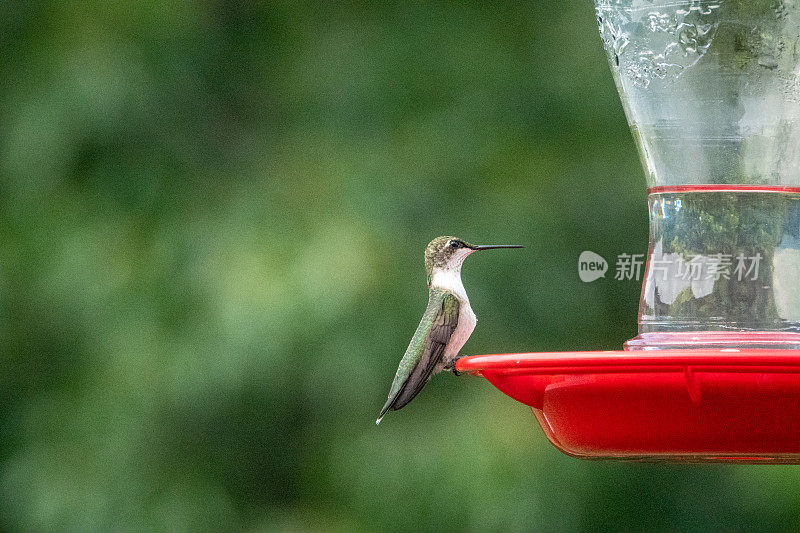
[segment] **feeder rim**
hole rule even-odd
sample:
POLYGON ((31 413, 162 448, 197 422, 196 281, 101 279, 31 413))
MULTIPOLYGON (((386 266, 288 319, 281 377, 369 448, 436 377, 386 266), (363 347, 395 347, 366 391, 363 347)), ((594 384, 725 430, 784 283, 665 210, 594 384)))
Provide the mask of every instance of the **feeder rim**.
POLYGON ((679 193, 694 192, 692 193, 705 192, 750 192, 773 193, 785 193, 800 194, 800 187, 796 186, 774 185, 758 185, 736 184, 701 184, 693 185, 689 184, 679 185, 655 186, 647 189, 648 194, 679 193))
POLYGON ((544 374, 577 373, 593 372, 598 370, 627 372, 632 371, 674 371, 689 368, 704 367, 725 368, 738 371, 746 369, 759 370, 769 369, 785 371, 790 370, 800 372, 800 351, 785 349, 744 349, 723 348, 719 349, 671 349, 644 351, 600 351, 521 353, 481 355, 462 357, 456 362, 457 371, 479 373, 485 371, 511 372, 528 371, 544 374))

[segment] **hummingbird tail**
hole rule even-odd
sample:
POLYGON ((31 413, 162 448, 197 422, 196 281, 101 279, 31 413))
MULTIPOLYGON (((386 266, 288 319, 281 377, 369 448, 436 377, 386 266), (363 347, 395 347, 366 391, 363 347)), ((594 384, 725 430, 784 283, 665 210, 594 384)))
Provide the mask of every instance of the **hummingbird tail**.
POLYGON ((395 398, 395 397, 390 396, 389 398, 381 410, 378 418, 376 421, 376 425, 379 425, 385 415, 392 406, 394 402, 395 398))

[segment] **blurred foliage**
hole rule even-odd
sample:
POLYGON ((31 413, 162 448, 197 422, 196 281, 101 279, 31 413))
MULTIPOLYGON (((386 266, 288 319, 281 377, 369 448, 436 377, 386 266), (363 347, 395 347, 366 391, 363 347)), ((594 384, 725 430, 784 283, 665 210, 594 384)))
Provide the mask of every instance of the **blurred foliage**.
POLYGON ((648 239, 644 179, 604 57, 591 6, 583 2, 413 3, 185 2, 0 2, 0 430, 0 527, 7 530, 421 530, 738 529, 784 527, 800 518, 799 470, 789 467, 668 466, 577 461, 560 454, 546 440, 528 410, 477 378, 438 376, 410 406, 373 425, 395 370, 426 303, 422 248, 436 234, 454 234, 476 242, 519 242, 527 248, 472 257, 463 276, 480 322, 464 353, 615 348, 635 334, 639 284, 608 279, 582 284, 575 269, 579 253, 588 248, 612 260, 618 253, 643 253, 648 239))

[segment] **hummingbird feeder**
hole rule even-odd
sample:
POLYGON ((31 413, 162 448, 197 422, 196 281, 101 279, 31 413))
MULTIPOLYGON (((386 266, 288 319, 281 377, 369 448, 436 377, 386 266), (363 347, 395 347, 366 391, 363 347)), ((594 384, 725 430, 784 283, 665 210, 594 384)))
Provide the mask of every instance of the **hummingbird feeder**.
POLYGON ((481 374, 502 392, 530 406, 549 440, 560 450, 575 457, 684 461, 715 461, 800 464, 800 128, 800 2, 793 0, 595 0, 597 20, 615 81, 647 175, 650 239, 638 317, 639 335, 625 343, 623 351, 536 353, 475 356, 459 359, 457 370, 481 374))

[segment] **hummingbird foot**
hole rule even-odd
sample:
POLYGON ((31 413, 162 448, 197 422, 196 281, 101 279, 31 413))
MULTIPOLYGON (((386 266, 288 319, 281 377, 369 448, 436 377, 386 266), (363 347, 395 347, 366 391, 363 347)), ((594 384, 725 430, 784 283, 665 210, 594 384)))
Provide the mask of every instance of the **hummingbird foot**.
POLYGON ((451 363, 447 365, 446 369, 452 371, 452 372, 455 376, 459 376, 463 373, 459 372, 456 368, 456 365, 457 361, 463 357, 465 356, 459 356, 454 359, 451 363))

